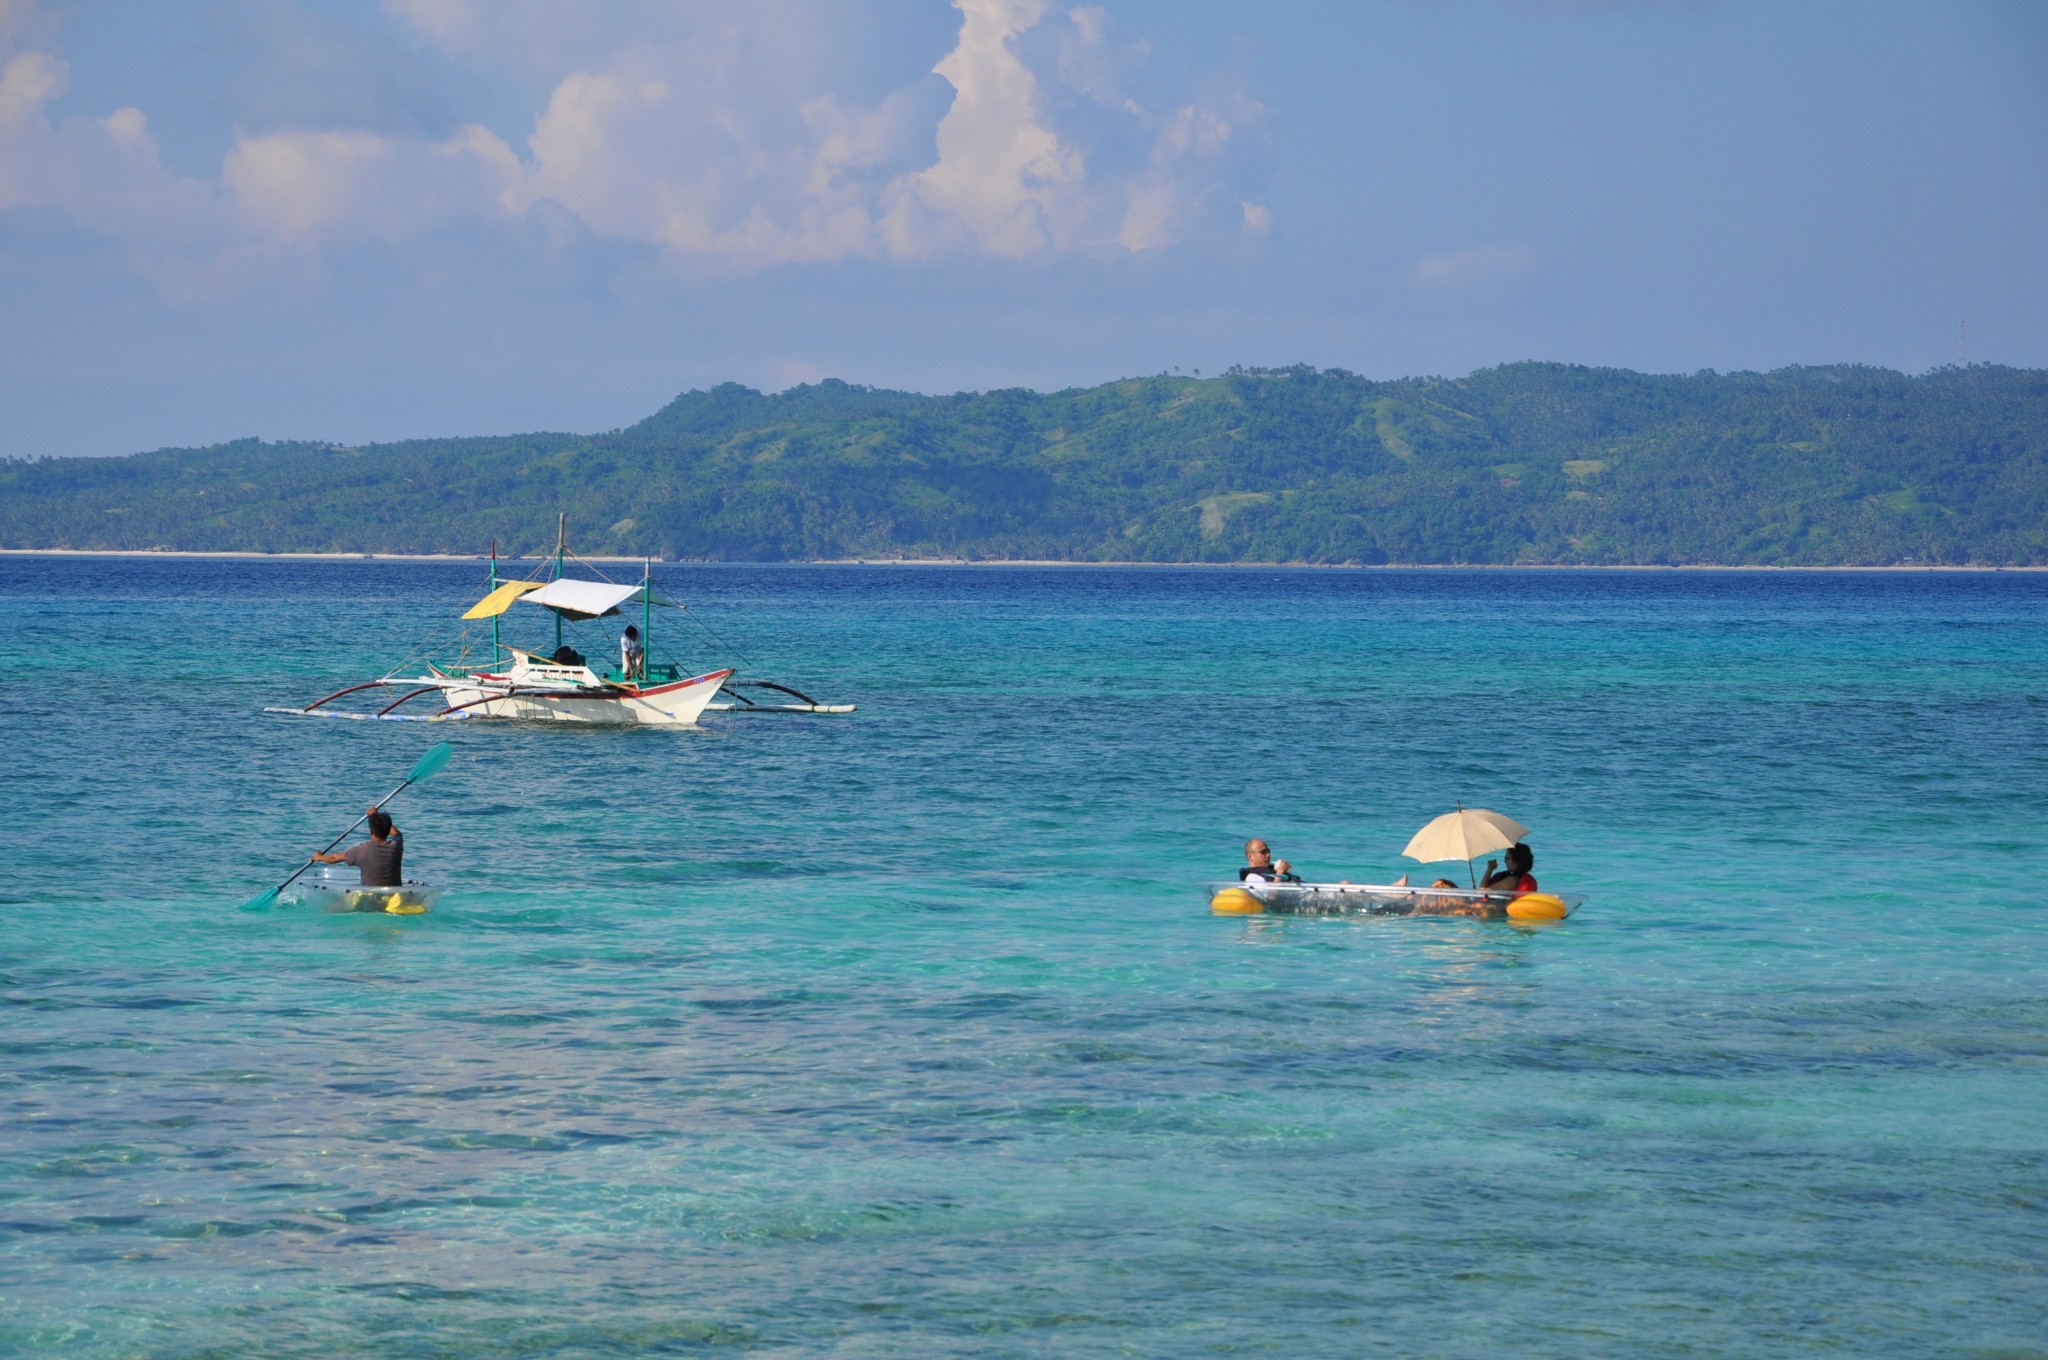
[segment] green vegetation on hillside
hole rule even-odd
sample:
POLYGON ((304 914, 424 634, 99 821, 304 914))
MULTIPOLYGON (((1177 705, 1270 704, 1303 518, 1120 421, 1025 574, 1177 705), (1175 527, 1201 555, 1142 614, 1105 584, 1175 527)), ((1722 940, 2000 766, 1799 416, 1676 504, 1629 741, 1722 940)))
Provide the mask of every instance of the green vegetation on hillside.
POLYGON ((1049 394, 1012 390, 933 397, 824 382, 769 396, 732 384, 685 394, 640 424, 610 433, 411 441, 360 448, 252 441, 123 457, 0 464, 0 546, 429 552, 530 551, 550 540, 556 510, 568 512, 580 551, 751 560, 895 555, 1208 562, 1888 564, 2048 564, 2048 372, 1979 366, 1913 376, 1854 366, 1673 377, 1528 362, 1449 378, 1374 382, 1334 369, 1237 370, 1209 379, 1159 376, 1049 394))

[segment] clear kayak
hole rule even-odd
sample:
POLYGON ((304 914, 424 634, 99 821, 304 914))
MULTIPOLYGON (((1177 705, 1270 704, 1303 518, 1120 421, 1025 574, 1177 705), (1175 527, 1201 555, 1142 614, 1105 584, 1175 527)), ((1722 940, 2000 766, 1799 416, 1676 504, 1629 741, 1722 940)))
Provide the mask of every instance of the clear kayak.
POLYGON ((1336 883, 1261 883, 1215 882, 1205 885, 1212 912, 1221 915, 1285 914, 1294 915, 1432 915, 1532 921, 1564 919, 1584 902, 1584 897, 1537 893, 1520 894, 1422 886, 1336 883))
POLYGON ((439 901, 439 887, 414 880, 390 886, 365 886, 360 884, 358 870, 348 866, 315 866, 286 889, 283 895, 285 899, 333 913, 380 913, 394 915, 418 915, 426 913, 439 901))

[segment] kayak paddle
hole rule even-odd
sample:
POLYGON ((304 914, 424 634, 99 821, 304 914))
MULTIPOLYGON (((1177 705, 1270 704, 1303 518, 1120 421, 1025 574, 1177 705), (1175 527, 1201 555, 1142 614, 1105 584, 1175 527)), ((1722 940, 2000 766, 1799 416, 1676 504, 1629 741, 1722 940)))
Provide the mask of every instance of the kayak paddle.
MULTIPOLYGON (((436 744, 422 756, 402 783, 375 806, 382 807, 410 785, 424 781, 440 771, 452 756, 452 747, 445 741, 436 744)), ((276 901, 283 890, 312 866, 310 859, 282 883, 250 899, 241 906, 242 911, 257 911, 266 909, 276 901)), ((351 834, 367 820, 367 812, 330 843, 321 853, 327 853, 351 834)))

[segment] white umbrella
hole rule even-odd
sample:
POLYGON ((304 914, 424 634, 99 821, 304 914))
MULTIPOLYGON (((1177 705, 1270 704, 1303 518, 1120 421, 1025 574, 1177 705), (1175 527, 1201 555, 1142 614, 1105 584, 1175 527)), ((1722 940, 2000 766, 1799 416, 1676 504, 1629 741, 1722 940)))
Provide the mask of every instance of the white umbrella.
POLYGON ((1458 810, 1437 817, 1416 833, 1403 852, 1404 856, 1424 863, 1462 860, 1468 863, 1468 876, 1475 883, 1469 864, 1480 855, 1506 849, 1527 837, 1529 830, 1510 818, 1486 809, 1464 809, 1461 804, 1458 810))

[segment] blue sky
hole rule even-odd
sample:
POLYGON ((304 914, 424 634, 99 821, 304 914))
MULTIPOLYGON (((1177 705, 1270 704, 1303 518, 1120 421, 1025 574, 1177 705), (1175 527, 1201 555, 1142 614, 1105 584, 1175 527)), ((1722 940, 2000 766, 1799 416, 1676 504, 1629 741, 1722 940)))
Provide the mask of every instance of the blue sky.
POLYGON ((1673 372, 1854 361, 1918 371, 1955 360, 1958 321, 1968 321, 1970 360, 2048 367, 2048 5, 1475 0, 1234 5, 1148 0, 846 0, 742 5, 532 0, 224 0, 187 4, 0 0, 0 455, 109 454, 252 435, 361 442, 418 435, 605 429, 637 420, 683 389, 732 379, 769 390, 822 377, 925 391, 1085 385, 1129 374, 1304 362, 1393 378, 1537 358, 1673 372))

